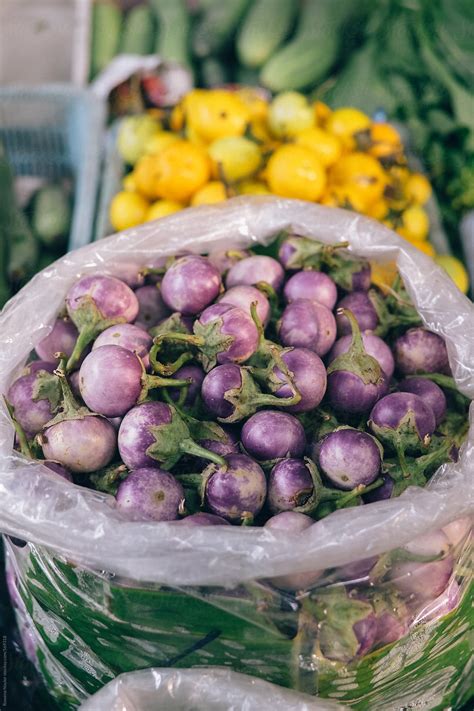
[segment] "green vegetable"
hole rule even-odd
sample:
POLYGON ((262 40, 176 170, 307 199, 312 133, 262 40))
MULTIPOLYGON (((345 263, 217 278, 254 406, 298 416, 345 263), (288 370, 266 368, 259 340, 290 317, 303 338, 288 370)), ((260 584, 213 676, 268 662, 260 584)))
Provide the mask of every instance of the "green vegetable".
POLYGON ((220 51, 230 39, 237 28, 243 15, 249 4, 249 0, 221 0, 220 2, 212 3, 205 10, 200 20, 195 26, 192 38, 192 44, 195 54, 199 57, 205 57, 220 51))
POLYGON ((117 3, 112 0, 95 0, 92 9, 92 29, 91 52, 91 78, 93 78, 106 67, 117 53, 119 47, 122 19, 122 15, 117 3))
POLYGON ((206 57, 201 63, 200 68, 201 84, 205 87, 212 87, 221 85, 226 83, 229 81, 229 77, 225 63, 213 57, 206 57))
POLYGON ((163 60, 171 62, 176 62, 184 66, 191 66, 188 49, 189 31, 189 17, 184 0, 150 0, 158 25, 158 32, 155 47, 155 51, 163 60))
POLYGON ((71 206, 68 194, 60 185, 46 185, 37 192, 33 198, 32 207, 31 225, 35 234, 41 241, 45 245, 51 247, 61 246, 65 241, 69 233, 71 221, 71 206))
POLYGON ((238 58, 243 65, 250 67, 261 67, 279 46, 288 34, 292 27, 297 9, 297 3, 292 0, 255 0, 244 19, 238 34, 236 45, 238 58))
POLYGON ((155 33, 155 19, 151 8, 146 5, 138 5, 130 10, 127 14, 124 23, 120 46, 120 53, 129 54, 147 55, 153 53, 153 48, 155 33))

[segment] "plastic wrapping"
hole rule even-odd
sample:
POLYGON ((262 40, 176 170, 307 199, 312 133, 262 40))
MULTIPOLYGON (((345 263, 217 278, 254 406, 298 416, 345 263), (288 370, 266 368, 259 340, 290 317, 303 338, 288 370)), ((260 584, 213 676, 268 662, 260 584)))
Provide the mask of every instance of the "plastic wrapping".
MULTIPOLYGON (((276 576, 325 570, 320 589, 331 591, 345 575, 334 570, 340 566, 383 553, 473 512, 474 412, 471 406, 471 427, 457 463, 443 465, 425 489, 411 487, 398 498, 336 512, 318 523, 304 538, 284 536, 268 529, 223 527, 216 538, 213 527, 198 529, 167 524, 126 521, 115 508, 113 498, 64 482, 12 451, 13 429, 3 408, 0 417, 0 525, 3 531, 34 543, 12 553, 22 598, 46 648, 42 656, 42 673, 52 665, 51 686, 61 687, 73 704, 121 672, 154 665, 167 666, 223 665, 285 685, 360 705, 372 694, 374 709, 383 697, 394 701, 379 708, 400 708, 399 698, 418 699, 421 692, 434 699, 459 699, 466 694, 466 665, 457 667, 466 654, 464 632, 469 575, 464 562, 470 551, 465 537, 455 550, 457 580, 462 582, 458 610, 438 623, 422 610, 410 612, 411 633, 352 664, 323 663, 317 653, 318 619, 308 614, 308 604, 259 581, 276 576), (453 671, 442 654, 458 655, 453 671), (444 620, 448 620, 450 649, 446 649, 444 620), (420 692, 420 673, 427 683, 420 692)), ((382 261, 395 259, 411 296, 426 326, 446 339, 452 372, 462 393, 474 398, 474 331, 466 326, 474 321, 474 306, 431 260, 377 222, 350 212, 297 201, 260 197, 235 199, 215 206, 192 209, 98 242, 66 256, 35 277, 6 307, 0 317, 0 390, 4 392, 36 343, 47 334, 68 288, 80 274, 99 272, 120 275, 133 265, 140 266, 152 258, 185 250, 204 252, 224 245, 246 247, 256 242, 267 243, 283 228, 329 243, 347 240, 357 255, 382 261)))

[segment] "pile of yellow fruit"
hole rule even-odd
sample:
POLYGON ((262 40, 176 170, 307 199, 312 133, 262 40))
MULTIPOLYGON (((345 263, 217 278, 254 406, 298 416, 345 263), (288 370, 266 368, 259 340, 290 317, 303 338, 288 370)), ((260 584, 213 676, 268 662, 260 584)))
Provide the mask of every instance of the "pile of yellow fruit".
MULTIPOLYGON (((437 257, 429 240, 429 217, 424 207, 431 196, 431 186, 426 176, 409 170, 400 135, 392 125, 372 121, 365 113, 353 108, 331 109, 321 102, 310 103, 304 95, 296 92, 281 93, 268 102, 257 89, 241 88, 234 91, 222 89, 194 89, 169 113, 150 113, 125 119, 121 124, 118 137, 118 150, 131 171, 123 178, 123 189, 113 199, 110 208, 110 220, 114 229, 119 231, 168 215, 185 207, 216 203, 237 195, 271 194, 352 209, 383 222, 430 256, 437 257)), ((444 267, 459 270, 459 263, 455 260, 444 267)))

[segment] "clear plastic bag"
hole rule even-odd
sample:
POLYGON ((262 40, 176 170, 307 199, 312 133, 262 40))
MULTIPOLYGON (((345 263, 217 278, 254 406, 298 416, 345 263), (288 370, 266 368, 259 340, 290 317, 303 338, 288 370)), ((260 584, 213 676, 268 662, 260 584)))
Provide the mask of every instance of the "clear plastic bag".
MULTIPOLYGON (((325 662, 318 651, 320 628, 311 595, 296 600, 261 580, 284 575, 326 571, 317 584, 318 596, 331 602, 328 591, 347 589, 347 576, 356 580, 351 587, 365 598, 358 606, 367 604, 367 575, 355 578, 337 567, 386 553, 419 536, 474 512, 474 428, 472 426, 457 463, 444 464, 425 489, 409 488, 399 498, 343 510, 323 519, 307 536, 290 537, 259 528, 224 527, 217 538, 212 528, 178 528, 175 524, 124 521, 111 497, 61 481, 41 465, 29 463, 12 451, 13 429, 4 410, 0 413, 0 528, 6 533, 33 542, 25 548, 13 548, 20 593, 48 651, 56 659, 50 686, 60 686, 59 676, 75 689, 67 692, 79 700, 121 672, 146 666, 225 665, 291 687, 363 706, 369 696, 374 708, 385 697, 394 701, 379 708, 390 709, 405 705, 398 700, 408 698, 411 702, 426 693, 430 699, 460 699, 466 694, 466 665, 457 666, 465 653, 466 600, 470 578, 464 560, 469 556, 468 531, 451 554, 455 560, 457 580, 463 581, 458 593, 462 600, 449 623, 450 615, 440 622, 428 620, 426 613, 412 611, 405 634, 397 643, 351 660, 325 662), (443 655, 446 651, 444 620, 448 620, 449 640, 458 660, 452 675, 443 655), (69 645, 67 655, 57 649, 69 645)), ((474 305, 458 291, 447 275, 428 258, 377 222, 344 210, 277 198, 238 198, 216 206, 187 210, 152 224, 122 233, 68 255, 38 275, 0 314, 0 390, 4 392, 36 343, 46 335, 67 289, 80 274, 102 272, 120 275, 150 259, 184 250, 203 252, 225 245, 245 247, 255 242, 268 243, 283 228, 329 243, 347 240, 356 254, 381 261, 396 260, 410 294, 427 327, 445 337, 452 371, 460 390, 470 398, 474 396, 474 305)), ((372 584, 368 604, 374 605, 372 584)))

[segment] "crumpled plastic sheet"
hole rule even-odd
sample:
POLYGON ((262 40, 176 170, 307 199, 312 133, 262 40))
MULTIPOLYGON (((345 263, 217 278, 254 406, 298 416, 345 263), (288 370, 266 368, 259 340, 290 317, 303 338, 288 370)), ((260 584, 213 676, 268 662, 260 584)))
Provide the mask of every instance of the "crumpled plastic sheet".
POLYGON ((152 668, 120 675, 87 700, 80 706, 79 711, 149 711, 288 711, 341 711, 351 708, 333 701, 313 698, 307 695, 285 689, 259 679, 225 669, 194 669, 174 670, 163 668, 152 668))
MULTIPOLYGON (((139 581, 174 585, 217 585, 232 586, 240 582, 333 567, 390 550, 408 543, 411 539, 474 511, 474 407, 470 409, 471 427, 457 463, 443 464, 425 489, 409 488, 398 498, 335 512, 298 537, 261 528, 223 527, 217 538, 212 527, 197 529, 166 523, 126 521, 114 506, 114 498, 60 480, 41 464, 29 462, 13 451, 13 429, 3 404, 0 413, 0 531, 49 547, 79 564, 139 581)), ((426 326, 445 338, 453 374, 462 393, 474 398, 474 306, 432 260, 378 222, 352 212, 303 202, 270 197, 236 198, 220 204, 185 210, 162 220, 124 232, 70 253, 34 277, 24 289, 8 303, 0 316, 0 392, 5 392, 36 344, 48 334, 69 286, 80 276, 87 273, 109 273, 119 276, 132 265, 138 267, 157 257, 185 250, 204 253, 217 247, 247 247, 257 243, 269 243, 279 231, 286 229, 330 244, 347 240, 355 254, 382 262, 396 260, 408 290, 426 326)))

